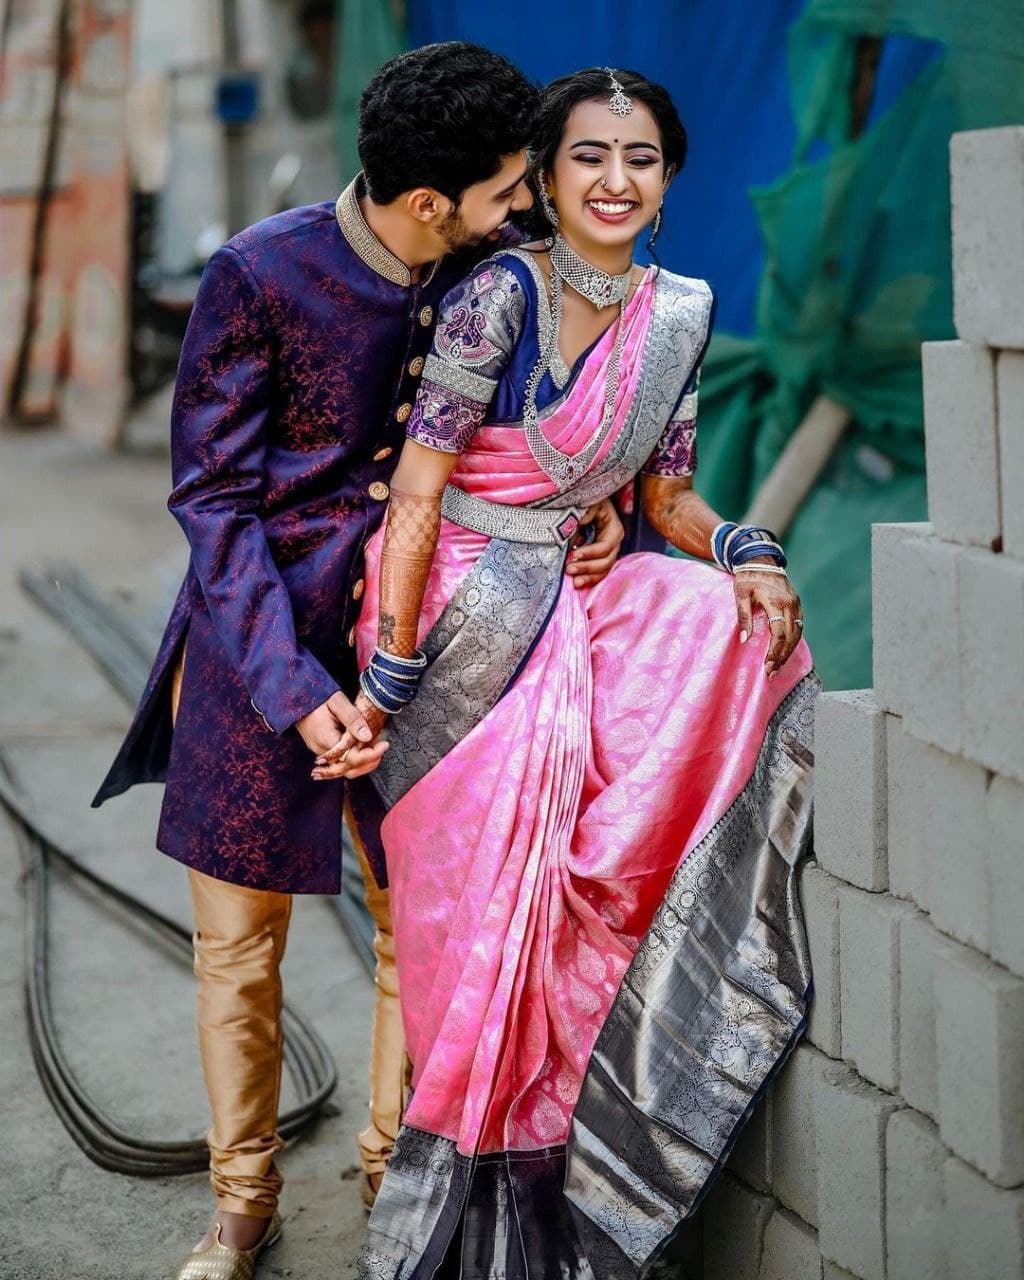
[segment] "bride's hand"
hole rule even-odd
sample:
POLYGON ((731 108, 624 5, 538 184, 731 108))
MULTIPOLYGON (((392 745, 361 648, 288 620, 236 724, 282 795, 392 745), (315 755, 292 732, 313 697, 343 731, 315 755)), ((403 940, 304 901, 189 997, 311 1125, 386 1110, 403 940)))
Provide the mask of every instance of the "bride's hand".
POLYGON ((389 717, 367 699, 361 690, 355 699, 355 706, 362 715, 373 736, 373 742, 364 745, 347 730, 335 745, 317 757, 311 776, 317 781, 359 777, 374 771, 389 748, 389 742, 378 738, 389 717))
POLYGON ((578 589, 603 580, 616 562, 625 531, 614 505, 606 498, 592 505, 583 516, 582 524, 594 523, 596 530, 595 540, 570 551, 566 571, 578 589))
POLYGON ((786 662, 799 643, 802 633, 802 610, 799 598, 788 578, 777 574, 745 571, 735 575, 734 585, 741 642, 745 642, 751 635, 754 608, 762 608, 768 618, 771 640, 764 664, 767 676, 771 678, 786 662))

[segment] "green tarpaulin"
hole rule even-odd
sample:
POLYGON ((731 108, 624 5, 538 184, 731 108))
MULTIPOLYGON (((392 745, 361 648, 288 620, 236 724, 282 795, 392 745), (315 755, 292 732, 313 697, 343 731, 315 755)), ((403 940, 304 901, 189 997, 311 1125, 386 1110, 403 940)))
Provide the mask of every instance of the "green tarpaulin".
POLYGON ((752 192, 767 250, 753 340, 718 335, 711 344, 702 377, 699 488, 716 507, 731 514, 744 511, 816 395, 824 393, 853 412, 852 425, 784 538, 793 574, 804 600, 809 638, 825 685, 838 689, 871 685, 870 523, 926 519, 920 342, 952 337, 948 144, 952 132, 1024 121, 1024 5, 866 0, 812 0, 790 35, 790 73, 798 141, 792 169, 776 183, 752 192), (890 34, 918 37, 945 45, 888 112, 860 137, 850 142, 850 91, 859 39, 890 34))

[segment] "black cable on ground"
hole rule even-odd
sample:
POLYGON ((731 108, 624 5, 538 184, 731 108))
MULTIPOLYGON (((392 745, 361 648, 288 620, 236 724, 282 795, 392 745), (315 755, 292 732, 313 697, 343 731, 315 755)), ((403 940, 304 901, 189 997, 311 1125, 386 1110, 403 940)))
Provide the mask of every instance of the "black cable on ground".
MULTIPOLYGON (((50 839, 37 824, 14 783, 0 751, 0 800, 17 824, 23 851, 26 897, 26 1006, 31 1047, 43 1088, 70 1135, 87 1156, 105 1169, 137 1176, 165 1176, 206 1170, 210 1157, 205 1140, 159 1141, 139 1138, 118 1127, 84 1091, 62 1050, 52 1014, 48 973, 48 899, 51 870, 57 864, 81 882, 117 904, 155 938, 165 943, 186 969, 192 966, 192 940, 188 930, 96 873, 50 839)), ((328 1047, 310 1023, 286 1004, 283 1010, 284 1058, 299 1095, 299 1104, 280 1118, 279 1130, 284 1138, 295 1137, 314 1122, 337 1085, 336 1069, 328 1047)))

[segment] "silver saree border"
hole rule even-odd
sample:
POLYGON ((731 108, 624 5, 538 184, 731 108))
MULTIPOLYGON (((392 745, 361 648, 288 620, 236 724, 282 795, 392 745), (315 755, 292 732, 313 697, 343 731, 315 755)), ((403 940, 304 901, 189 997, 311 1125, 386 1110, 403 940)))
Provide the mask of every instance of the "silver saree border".
POLYGON ((596 1043, 575 1111, 567 1148, 566 1194, 583 1247, 597 1280, 618 1280, 643 1275, 686 1217, 692 1216, 766 1087, 802 1034, 813 992, 809 956, 797 889, 796 868, 809 840, 812 808, 813 711, 820 684, 813 671, 796 686, 771 720, 753 774, 727 812, 681 864, 627 973, 596 1043))
MULTIPOLYGON (((493 538, 461 583, 423 643, 428 663, 414 701, 387 726, 391 747, 370 779, 384 805, 390 809, 490 712, 522 668, 553 612, 562 584, 567 547, 525 543, 493 538)), ((662 271, 656 282, 653 310, 638 389, 617 440, 605 459, 576 483, 535 506, 584 508, 618 490, 638 473, 656 445, 705 345, 713 298, 706 283, 662 271)))

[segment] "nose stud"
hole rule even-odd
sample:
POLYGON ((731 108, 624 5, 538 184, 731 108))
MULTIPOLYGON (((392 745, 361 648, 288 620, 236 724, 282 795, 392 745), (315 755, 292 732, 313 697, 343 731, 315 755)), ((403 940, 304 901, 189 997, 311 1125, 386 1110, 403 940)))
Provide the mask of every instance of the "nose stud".
POLYGON ((600 180, 600 184, 603 189, 607 189, 607 180, 603 178, 600 180))

